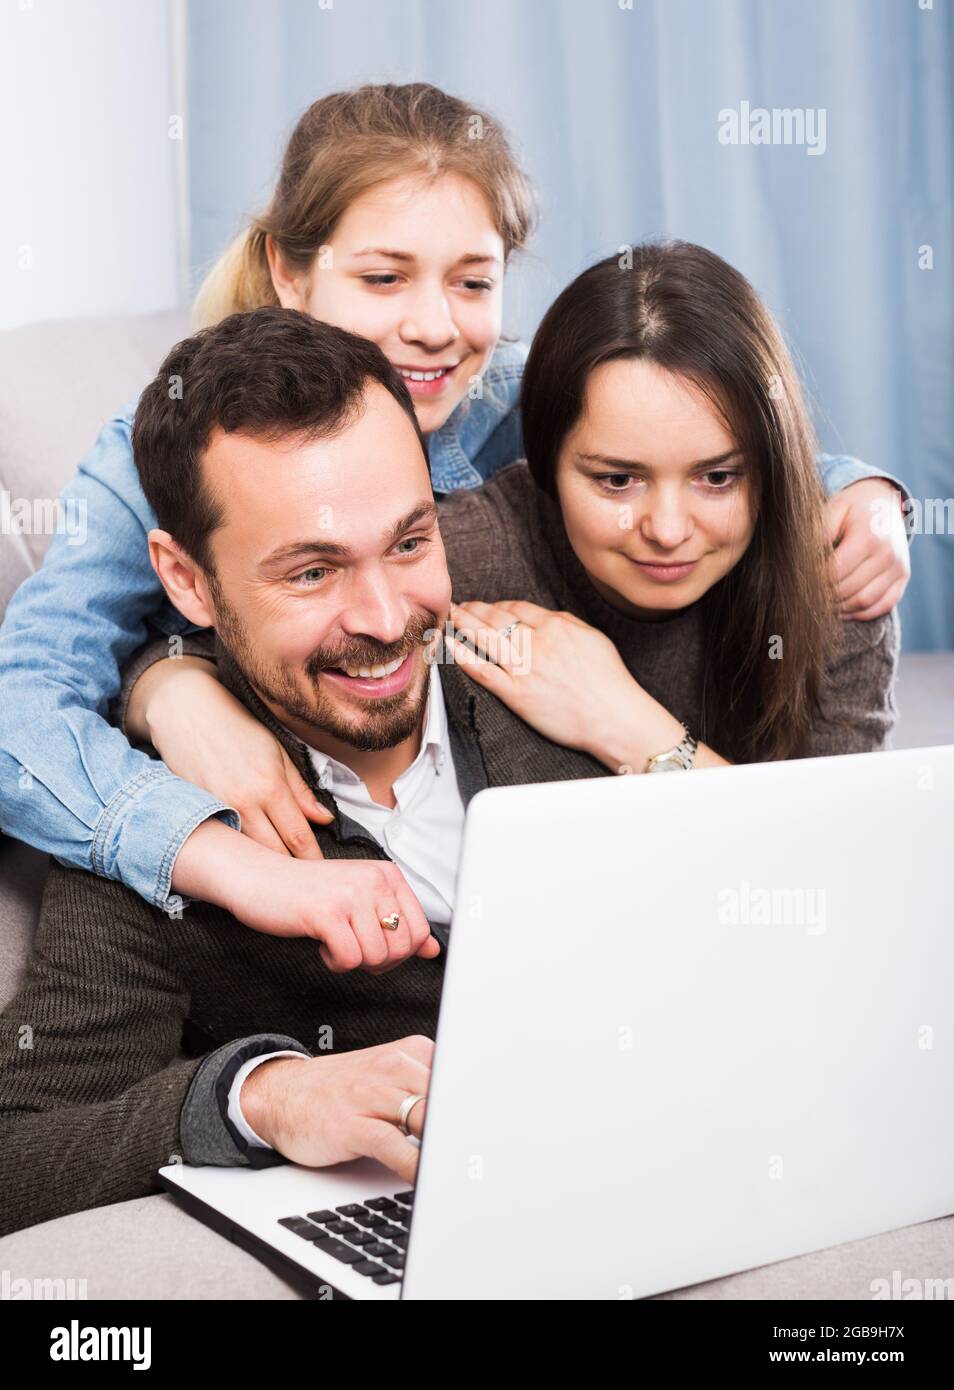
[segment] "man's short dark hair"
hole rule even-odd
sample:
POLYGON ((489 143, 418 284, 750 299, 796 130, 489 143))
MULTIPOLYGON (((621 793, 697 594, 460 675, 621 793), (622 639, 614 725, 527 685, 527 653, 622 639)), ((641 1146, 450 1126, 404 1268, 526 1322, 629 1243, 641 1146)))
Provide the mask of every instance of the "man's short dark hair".
POLYGON ((137 406, 132 434, 133 451, 143 490, 160 524, 200 566, 212 571, 208 537, 222 523, 220 508, 202 481, 200 459, 215 429, 272 441, 299 435, 309 439, 335 436, 358 416, 368 382, 377 383, 389 391, 411 420, 427 460, 427 451, 409 393, 399 373, 375 343, 298 311, 271 306, 233 315, 177 344, 167 355, 155 379, 144 390, 137 406))

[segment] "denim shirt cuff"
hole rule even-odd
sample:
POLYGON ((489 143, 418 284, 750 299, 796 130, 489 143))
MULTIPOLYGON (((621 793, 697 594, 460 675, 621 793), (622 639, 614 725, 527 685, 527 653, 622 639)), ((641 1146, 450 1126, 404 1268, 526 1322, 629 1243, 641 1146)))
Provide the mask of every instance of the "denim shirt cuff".
POLYGON ((239 813, 204 790, 172 774, 163 764, 157 764, 129 782, 109 800, 97 823, 91 851, 91 867, 96 874, 121 881, 153 905, 170 914, 179 912, 189 901, 171 892, 173 865, 185 841, 200 824, 214 816, 238 831, 241 827, 239 813))
POLYGON ((889 482, 899 490, 905 500, 910 500, 910 495, 904 483, 893 475, 868 465, 861 460, 850 456, 834 456, 826 454, 818 454, 818 465, 823 483, 830 497, 857 482, 870 479, 879 479, 889 482))

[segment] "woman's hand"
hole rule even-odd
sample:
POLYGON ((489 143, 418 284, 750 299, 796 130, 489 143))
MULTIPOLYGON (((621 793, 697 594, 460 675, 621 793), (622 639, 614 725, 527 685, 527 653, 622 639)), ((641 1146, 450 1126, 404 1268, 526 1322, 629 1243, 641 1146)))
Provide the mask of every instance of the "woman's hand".
POLYGON ((599 757, 607 729, 632 716, 641 699, 655 705, 629 673, 610 638, 571 614, 552 611, 524 601, 508 600, 493 605, 477 601, 450 606, 454 628, 468 636, 482 656, 478 658, 459 640, 451 639, 454 661, 476 682, 484 686, 542 734, 563 746, 576 748, 599 757), (517 623, 509 636, 502 635, 502 630, 517 623))
POLYGON ((850 485, 827 502, 831 541, 836 548, 833 557, 835 581, 843 619, 871 620, 891 611, 901 600, 911 574, 909 547, 900 494, 892 484, 883 479, 867 479, 850 485))
POLYGON ((150 741, 173 773, 205 789, 240 813, 243 833, 266 848, 301 859, 322 859, 321 851, 309 822, 328 824, 334 816, 317 800, 280 744, 219 682, 213 664, 198 658, 186 657, 158 661, 145 672, 132 690, 125 727, 133 739, 150 741))
MULTIPOLYGON (((464 642, 452 637, 448 639, 454 660, 476 683, 485 687, 535 729, 558 744, 584 751, 615 773, 643 773, 650 757, 676 747, 686 735, 682 722, 643 689, 626 668, 613 642, 604 634, 568 612, 555 612, 518 599, 491 604, 476 601, 450 606, 453 625, 471 641, 481 655, 477 657, 464 642), (516 623, 509 636, 502 633, 516 623)), ((727 766, 726 760, 700 741, 693 766, 699 768, 727 766)))
POLYGON ((212 818, 197 827, 180 848, 173 867, 172 885, 174 893, 218 904, 247 926, 269 935, 307 937, 318 942, 321 957, 331 971, 342 972, 360 968, 374 974, 391 970, 414 954, 428 960, 440 954, 440 946, 411 887, 396 864, 381 859, 334 859, 304 862, 284 854, 279 856, 212 818))

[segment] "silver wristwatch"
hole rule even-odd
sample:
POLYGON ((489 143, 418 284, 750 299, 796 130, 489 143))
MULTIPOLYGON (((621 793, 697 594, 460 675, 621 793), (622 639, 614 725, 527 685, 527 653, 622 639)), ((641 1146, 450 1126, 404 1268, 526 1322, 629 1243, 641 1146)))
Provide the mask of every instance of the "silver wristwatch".
POLYGON ((683 724, 685 737, 679 744, 670 750, 654 755, 648 759, 645 769, 645 773, 657 773, 682 770, 687 771, 692 769, 697 748, 697 741, 690 733, 687 727, 683 724))

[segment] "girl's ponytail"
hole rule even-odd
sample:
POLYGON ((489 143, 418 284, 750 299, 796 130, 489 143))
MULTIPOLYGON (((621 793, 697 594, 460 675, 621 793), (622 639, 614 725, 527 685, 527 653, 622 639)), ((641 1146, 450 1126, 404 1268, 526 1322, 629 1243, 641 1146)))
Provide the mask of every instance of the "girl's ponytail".
POLYGON ((236 312, 242 312, 266 305, 275 305, 279 302, 272 283, 265 248, 266 233, 254 223, 234 238, 204 279, 195 298, 192 317, 196 329, 210 326, 236 312))

